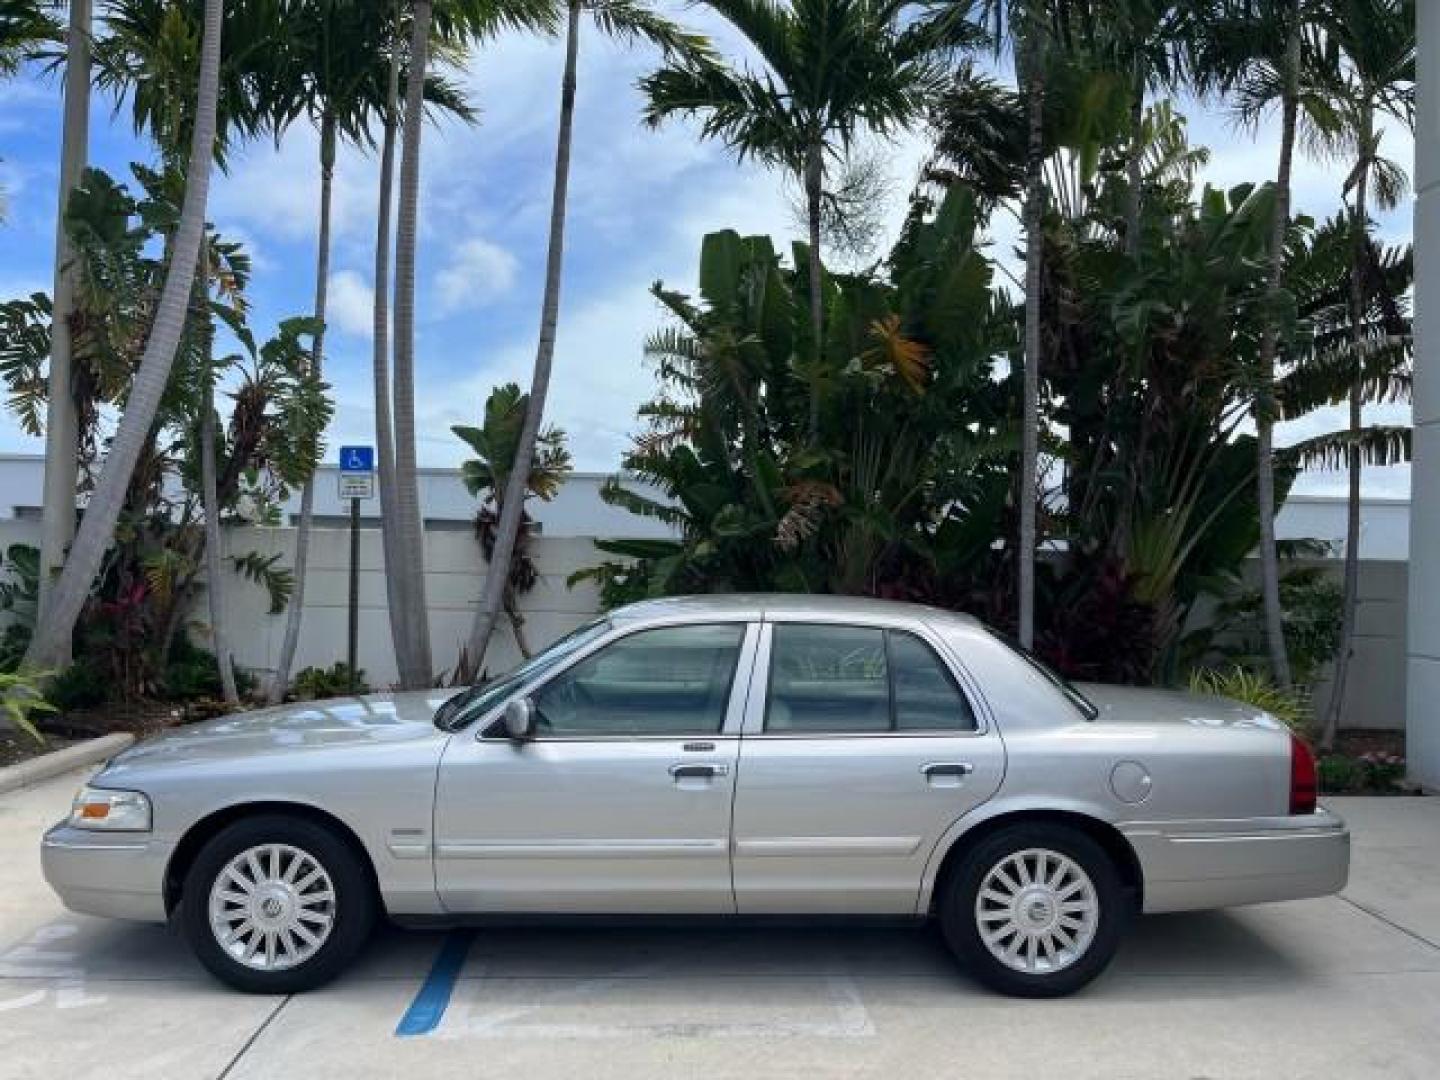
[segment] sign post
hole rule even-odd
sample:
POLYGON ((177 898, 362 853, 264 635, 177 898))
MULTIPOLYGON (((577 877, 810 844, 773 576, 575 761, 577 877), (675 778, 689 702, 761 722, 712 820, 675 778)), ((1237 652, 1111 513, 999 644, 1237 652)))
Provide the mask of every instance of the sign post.
POLYGON ((347 660, 351 693, 357 691, 359 578, 360 501, 374 497, 374 448, 369 446, 341 446, 339 456, 338 496, 342 501, 349 499, 350 521, 349 584, 347 642, 347 660))

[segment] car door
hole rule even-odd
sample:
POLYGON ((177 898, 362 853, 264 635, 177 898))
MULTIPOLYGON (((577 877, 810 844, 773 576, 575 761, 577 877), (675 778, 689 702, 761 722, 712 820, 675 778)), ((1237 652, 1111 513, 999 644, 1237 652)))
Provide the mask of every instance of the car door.
POLYGON ((728 845, 739 731, 758 629, 745 621, 716 621, 620 631, 526 691, 535 707, 537 728, 534 739, 513 742, 487 717, 476 735, 463 733, 450 741, 440 763, 435 806, 435 862, 437 889, 445 909, 460 912, 734 912, 728 845))
POLYGON ((868 625, 812 620, 767 622, 763 630, 744 728, 733 830, 733 875, 739 913, 913 913, 926 862, 945 830, 997 790, 1004 772, 1005 748, 962 669, 947 656, 943 643, 920 625, 868 625))

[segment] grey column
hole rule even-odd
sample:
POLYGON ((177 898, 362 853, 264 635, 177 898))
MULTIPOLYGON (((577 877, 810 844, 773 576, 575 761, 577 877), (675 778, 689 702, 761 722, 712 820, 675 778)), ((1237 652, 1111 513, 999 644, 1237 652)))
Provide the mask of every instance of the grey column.
POLYGON ((1418 118, 1415 173, 1416 331, 1414 402, 1415 446, 1412 485, 1407 652, 1407 754, 1411 779, 1440 790, 1440 1, 1422 0, 1418 5, 1418 118))

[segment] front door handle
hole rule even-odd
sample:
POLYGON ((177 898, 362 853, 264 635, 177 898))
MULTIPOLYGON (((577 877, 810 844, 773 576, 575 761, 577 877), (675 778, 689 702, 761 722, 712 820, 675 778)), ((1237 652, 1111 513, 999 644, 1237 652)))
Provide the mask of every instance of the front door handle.
POLYGON ((683 762, 672 764, 669 768, 669 772, 672 777, 678 780, 690 778, 708 778, 727 775, 729 769, 728 765, 723 763, 704 763, 683 762))
POLYGON ((971 774, 974 770, 974 766, 968 762, 932 762, 921 765, 920 772, 928 778, 939 777, 962 777, 971 774))

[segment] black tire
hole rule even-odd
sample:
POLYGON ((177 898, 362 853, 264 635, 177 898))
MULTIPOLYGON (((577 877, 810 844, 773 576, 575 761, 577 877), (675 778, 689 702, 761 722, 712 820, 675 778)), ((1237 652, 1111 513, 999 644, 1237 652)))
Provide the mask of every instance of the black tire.
MULTIPOLYGON (((951 950, 973 976, 992 989, 1011 996, 1037 998, 1065 996, 1079 990, 1100 974, 1113 958, 1133 904, 1108 853, 1093 838, 1066 826, 1035 823, 1005 827, 982 839, 962 855, 960 863, 948 877, 938 912, 944 937, 951 950), (981 886, 992 870, 1011 856, 1033 848, 1066 856, 1087 875, 1099 908, 1098 919, 1087 947, 1056 970, 1035 972, 1015 970, 995 956, 982 938, 977 902, 981 886)), ((1012 937, 1001 940, 1004 946, 1014 941, 1012 937)))
POLYGON ((370 875, 350 845, 327 826, 305 819, 273 813, 243 819, 226 827, 206 843, 187 872, 183 882, 179 918, 181 929, 200 962, 217 978, 236 989, 250 993, 285 994, 309 991, 331 980, 357 956, 368 940, 376 920, 377 903, 370 875), (289 967, 265 971, 245 964, 224 949, 211 927, 209 901, 217 877, 232 859, 252 848, 266 844, 285 845, 306 854, 329 875, 333 893, 332 924, 320 947, 311 956, 289 967))

